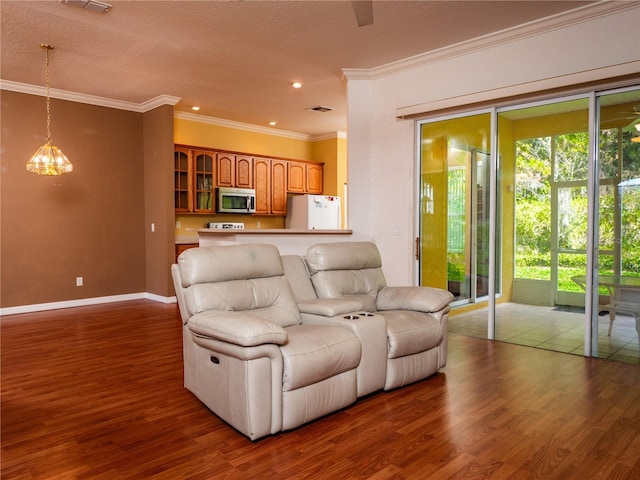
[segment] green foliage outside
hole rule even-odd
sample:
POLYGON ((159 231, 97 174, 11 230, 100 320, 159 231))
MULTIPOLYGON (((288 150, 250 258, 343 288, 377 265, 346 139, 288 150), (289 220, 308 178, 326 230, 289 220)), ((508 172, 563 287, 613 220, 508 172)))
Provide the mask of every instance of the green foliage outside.
POLYGON ((466 278, 465 270, 464 265, 464 255, 460 253, 448 253, 447 273, 447 277, 448 281, 464 282, 466 278))
MULTIPOLYGON (((579 286, 572 281, 570 276, 584 274, 586 270, 587 198, 586 186, 588 163, 588 134, 579 132, 551 137, 535 138, 518 141, 516 147, 516 278, 549 280, 551 272, 552 230, 551 199, 553 188, 557 188, 557 220, 558 246, 560 250, 576 251, 576 254, 562 252, 558 257, 558 289, 565 291, 580 291, 579 286)), ((640 145, 630 142, 632 130, 622 132, 622 178, 617 177, 619 157, 619 134, 617 129, 601 131, 600 142, 601 154, 599 210, 600 221, 599 225, 600 251, 613 250, 617 241, 622 243, 622 273, 626 275, 640 275, 640 187, 622 188, 621 233, 617 239, 614 219, 615 211, 615 195, 620 181, 640 177, 640 145)), ((613 273, 613 255, 600 255, 600 272, 613 273)))

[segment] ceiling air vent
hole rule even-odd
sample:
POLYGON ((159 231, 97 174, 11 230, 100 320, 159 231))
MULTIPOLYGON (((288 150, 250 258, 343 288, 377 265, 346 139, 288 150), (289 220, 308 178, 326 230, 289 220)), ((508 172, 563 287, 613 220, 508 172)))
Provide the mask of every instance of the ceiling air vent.
POLYGON ((101 13, 107 12, 113 6, 96 0, 61 0, 62 2, 67 4, 73 6, 86 9, 94 12, 101 13))
POLYGON ((307 109, 309 111, 313 111, 323 113, 328 112, 334 110, 333 108, 325 106, 323 106, 317 105, 319 106, 314 106, 307 109))

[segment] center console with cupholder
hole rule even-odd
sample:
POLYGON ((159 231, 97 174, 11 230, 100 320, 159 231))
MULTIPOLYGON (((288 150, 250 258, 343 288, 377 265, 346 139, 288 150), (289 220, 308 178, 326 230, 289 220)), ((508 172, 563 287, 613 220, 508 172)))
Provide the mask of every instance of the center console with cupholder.
POLYGON ((299 304, 303 323, 311 323, 342 326, 350 329, 358 338, 361 344, 362 350, 360 363, 356 370, 357 382, 357 396, 361 397, 382 389, 385 383, 387 365, 386 360, 386 355, 380 354, 387 351, 387 329, 384 317, 371 312, 357 311, 336 315, 331 317, 305 312, 304 304, 299 304))

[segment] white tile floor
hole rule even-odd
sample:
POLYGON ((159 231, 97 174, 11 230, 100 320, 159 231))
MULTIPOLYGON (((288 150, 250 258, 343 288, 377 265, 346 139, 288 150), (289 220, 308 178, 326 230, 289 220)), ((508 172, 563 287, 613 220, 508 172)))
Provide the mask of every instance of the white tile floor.
MULTIPOLYGON (((584 313, 573 311, 565 311, 551 307, 538 306, 510 303, 496 305, 496 340, 522 345, 580 355, 584 355, 584 313)), ((609 315, 600 316, 598 340, 598 357, 640 365, 640 350, 634 317, 617 315, 611 336, 607 335, 609 323, 609 315)), ((456 314, 455 307, 449 315, 449 331, 479 338, 487 338, 487 309, 456 314)))

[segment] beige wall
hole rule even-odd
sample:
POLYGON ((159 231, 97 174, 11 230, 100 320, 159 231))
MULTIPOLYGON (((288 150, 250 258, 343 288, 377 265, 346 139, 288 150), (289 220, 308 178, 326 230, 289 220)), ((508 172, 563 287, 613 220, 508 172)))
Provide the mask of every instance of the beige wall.
MULTIPOLYGON (((162 259, 147 272, 145 262, 145 242, 153 250, 162 246, 145 238, 146 214, 150 220, 158 216, 157 227, 167 229, 166 205, 154 204, 157 194, 153 191, 152 202, 146 204, 145 190, 156 184, 152 175, 171 175, 171 170, 154 172, 156 163, 167 163, 171 169, 172 155, 172 137, 162 142, 173 113, 171 108, 154 113, 143 114, 53 99, 51 101, 53 143, 62 149, 74 166, 74 172, 57 177, 38 176, 25 170, 25 164, 46 138, 45 98, 2 90, 0 94, 2 105, 0 221, 1 248, 0 306, 7 307, 143 292, 147 291, 146 278, 167 267, 162 259), (77 276, 84 277, 84 287, 76 287, 77 276), (145 134, 157 148, 144 142, 145 134), (149 174, 149 182, 145 185, 145 173, 149 174), (162 160, 168 148, 170 157, 162 160)), ((163 281, 151 285, 151 291, 164 295, 170 294, 165 273, 163 281)))

